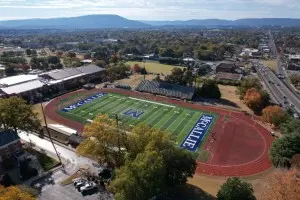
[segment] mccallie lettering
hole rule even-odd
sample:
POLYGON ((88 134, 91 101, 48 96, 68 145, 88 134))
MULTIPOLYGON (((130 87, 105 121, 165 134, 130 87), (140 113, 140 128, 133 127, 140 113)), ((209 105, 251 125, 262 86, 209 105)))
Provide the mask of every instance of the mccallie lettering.
POLYGON ((207 115, 202 115, 193 128, 189 133, 180 146, 183 148, 187 149, 187 150, 195 152, 203 139, 208 129, 213 121, 214 117, 215 116, 207 115))
POLYGON ((66 107, 61 110, 64 112, 68 112, 77 108, 91 102, 96 99, 100 98, 108 94, 106 93, 101 93, 91 96, 84 100, 78 102, 72 105, 66 107))

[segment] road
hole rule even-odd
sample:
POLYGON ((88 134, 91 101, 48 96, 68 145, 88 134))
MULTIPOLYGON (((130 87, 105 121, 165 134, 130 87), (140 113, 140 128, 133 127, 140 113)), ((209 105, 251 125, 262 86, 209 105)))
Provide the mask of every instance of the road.
POLYGON ((293 92, 291 92, 289 88, 284 84, 282 82, 269 68, 260 63, 259 62, 256 66, 256 70, 267 87, 269 91, 274 97, 277 103, 283 107, 284 109, 290 108, 299 113, 300 113, 300 100, 295 96, 293 92))
POLYGON ((276 75, 279 75, 284 77, 281 79, 282 83, 286 85, 286 86, 294 95, 299 101, 300 99, 300 95, 298 91, 292 86, 288 79, 288 75, 284 68, 284 65, 280 60, 279 56, 277 56, 277 51, 275 43, 273 37, 271 33, 269 33, 269 45, 271 49, 272 54, 274 58, 277 58, 276 73, 276 75))
MULTIPOLYGON (((95 162, 92 160, 88 158, 77 155, 75 152, 61 145, 54 144, 59 154, 63 159, 63 160, 67 161, 68 165, 66 166, 69 166, 67 171, 71 174, 75 172, 79 167, 84 165, 89 167, 90 168, 92 172, 97 172, 97 167, 93 167, 95 166, 95 162)), ((37 136, 33 134, 29 134, 25 132, 21 131, 19 133, 19 137, 24 141, 34 144, 34 145, 42 150, 43 150, 52 155, 52 157, 57 158, 55 151, 51 142, 45 139, 40 138, 37 136)))

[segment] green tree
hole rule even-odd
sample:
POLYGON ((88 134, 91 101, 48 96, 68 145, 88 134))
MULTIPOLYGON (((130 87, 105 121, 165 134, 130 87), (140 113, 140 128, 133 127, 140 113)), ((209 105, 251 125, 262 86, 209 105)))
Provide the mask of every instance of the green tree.
POLYGON ((133 161, 129 160, 125 162, 127 163, 116 172, 116 178, 108 188, 114 193, 115 200, 147 200, 164 190, 164 183, 163 179, 165 172, 165 168, 162 156, 158 153, 154 151, 148 151, 139 154, 133 161))
POLYGON ((255 200, 254 191, 252 185, 248 183, 243 181, 236 177, 232 178, 229 178, 221 187, 217 194, 217 196, 218 200, 255 200))
POLYGON ((288 118, 284 121, 284 122, 280 124, 280 130, 282 134, 287 134, 296 133, 300 134, 300 121, 299 119, 295 119, 291 117, 290 117, 288 118))
POLYGON ((31 56, 31 49, 26 49, 26 54, 29 56, 31 56))
POLYGON ((289 165, 290 164, 290 160, 295 154, 299 154, 300 152, 300 134, 298 133, 291 133, 285 135, 274 141, 271 147, 270 152, 270 157, 272 162, 275 167, 284 167, 289 165))
POLYGON ((19 130, 28 131, 38 131, 40 127, 40 122, 37 116, 37 114, 32 111, 32 106, 26 103, 26 101, 20 98, 16 97, 9 97, 11 98, 6 98, 0 99, 0 111, 1 115, 0 120, 1 127, 4 129, 12 129, 15 131, 19 130))
POLYGON ((214 80, 205 80, 201 88, 199 89, 198 90, 197 95, 201 97, 211 98, 220 99, 221 97, 221 93, 217 84, 214 80))

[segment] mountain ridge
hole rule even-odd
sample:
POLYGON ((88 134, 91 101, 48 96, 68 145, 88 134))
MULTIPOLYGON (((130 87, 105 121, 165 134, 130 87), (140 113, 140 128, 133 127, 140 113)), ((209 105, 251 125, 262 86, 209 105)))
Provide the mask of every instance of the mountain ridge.
POLYGON ((114 29, 127 28, 142 29, 146 28, 169 27, 187 27, 191 26, 198 27, 212 27, 235 26, 246 26, 250 27, 263 26, 282 26, 287 27, 296 26, 300 26, 300 19, 292 18, 249 18, 233 20, 215 19, 197 19, 185 20, 163 21, 154 21, 132 20, 122 17, 118 15, 84 15, 86 16, 71 17, 55 18, 41 19, 43 18, 30 19, 16 20, 12 20, 0 21, 0 29, 10 29, 8 28, 16 29, 67 29, 108 29, 112 28, 114 29))

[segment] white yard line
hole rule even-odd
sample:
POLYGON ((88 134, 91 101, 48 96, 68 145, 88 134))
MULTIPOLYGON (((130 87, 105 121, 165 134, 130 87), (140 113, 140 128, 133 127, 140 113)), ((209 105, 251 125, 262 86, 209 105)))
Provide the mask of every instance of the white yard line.
POLYGON ((138 98, 128 97, 128 98, 136 100, 150 103, 160 105, 169 107, 174 108, 175 106, 168 105, 166 104, 158 103, 151 101, 139 99, 138 98))

